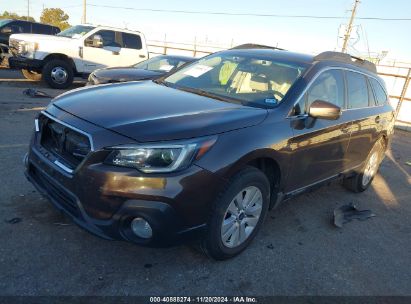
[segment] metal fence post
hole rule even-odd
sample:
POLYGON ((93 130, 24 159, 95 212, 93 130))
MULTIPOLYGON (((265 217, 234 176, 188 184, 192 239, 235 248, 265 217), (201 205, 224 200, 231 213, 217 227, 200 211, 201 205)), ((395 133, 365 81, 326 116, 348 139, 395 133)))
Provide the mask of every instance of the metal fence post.
POLYGON ((399 101, 397 105, 396 112, 396 119, 398 115, 402 105, 404 99, 407 92, 408 87, 410 82, 411 72, 411 68, 409 68, 408 71, 407 76, 406 76, 404 85, 400 96, 399 101))

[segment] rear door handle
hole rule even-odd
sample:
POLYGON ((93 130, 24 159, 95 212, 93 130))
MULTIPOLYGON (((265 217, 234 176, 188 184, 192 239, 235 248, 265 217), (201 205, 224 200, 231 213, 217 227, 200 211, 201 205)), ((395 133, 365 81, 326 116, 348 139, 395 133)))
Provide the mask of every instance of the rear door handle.
POLYGON ((140 58, 146 58, 146 56, 144 55, 139 55, 140 58))

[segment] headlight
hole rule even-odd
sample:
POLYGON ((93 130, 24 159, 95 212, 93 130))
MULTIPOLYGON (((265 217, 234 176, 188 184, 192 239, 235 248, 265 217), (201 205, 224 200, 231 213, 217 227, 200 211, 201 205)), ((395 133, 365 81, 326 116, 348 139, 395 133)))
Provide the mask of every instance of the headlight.
POLYGON ((18 45, 18 51, 20 54, 33 53, 38 50, 38 43, 36 42, 30 42, 20 41, 18 45))
POLYGON ((162 173, 182 170, 190 166, 194 159, 198 159, 210 149, 216 141, 215 137, 196 142, 192 142, 177 144, 163 144, 143 145, 121 146, 109 148, 113 150, 104 162, 107 164, 118 166, 135 168, 145 173, 162 173))

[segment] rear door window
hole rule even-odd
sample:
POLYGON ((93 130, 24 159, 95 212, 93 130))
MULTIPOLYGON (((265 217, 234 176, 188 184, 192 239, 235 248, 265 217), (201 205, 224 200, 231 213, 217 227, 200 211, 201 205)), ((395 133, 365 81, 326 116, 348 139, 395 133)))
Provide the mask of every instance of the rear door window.
POLYGON ((348 101, 348 109, 364 108, 369 106, 369 102, 368 89, 366 79, 364 75, 356 72, 347 71, 347 79, 348 101))
POLYGON ((32 31, 33 33, 46 34, 54 34, 55 32, 51 26, 49 26, 41 24, 34 23, 33 25, 32 23, 32 31))
POLYGON ((388 98, 385 91, 377 80, 373 78, 369 78, 369 79, 375 95, 376 103, 378 105, 383 105, 387 102, 388 98))
POLYGON ((139 50, 142 48, 142 44, 141 37, 138 35, 136 35, 128 33, 122 33, 122 41, 123 43, 122 47, 131 49, 135 49, 139 50))

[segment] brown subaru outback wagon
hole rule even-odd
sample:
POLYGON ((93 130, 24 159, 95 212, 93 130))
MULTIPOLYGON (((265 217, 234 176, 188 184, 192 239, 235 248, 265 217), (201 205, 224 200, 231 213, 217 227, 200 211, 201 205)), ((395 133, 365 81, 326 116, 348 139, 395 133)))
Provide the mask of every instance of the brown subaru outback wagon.
POLYGON ((148 246, 166 246, 188 238, 200 240, 201 248, 214 259, 225 259, 236 255, 246 248, 257 234, 269 209, 276 207, 279 203, 331 180, 340 178, 349 190, 360 193, 368 188, 376 173, 392 135, 395 115, 389 103, 384 83, 376 74, 375 65, 343 53, 325 52, 315 56, 304 55, 262 46, 246 45, 210 55, 181 69, 172 75, 158 80, 106 85, 74 90, 59 96, 35 119, 35 130, 26 160, 26 176, 55 206, 70 216, 78 225, 103 238, 125 240, 148 246))

